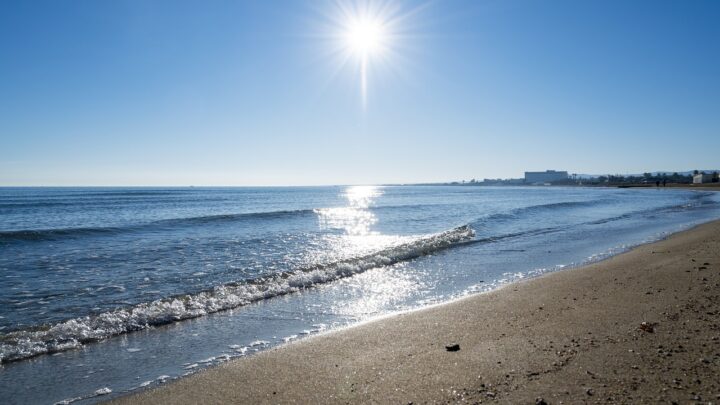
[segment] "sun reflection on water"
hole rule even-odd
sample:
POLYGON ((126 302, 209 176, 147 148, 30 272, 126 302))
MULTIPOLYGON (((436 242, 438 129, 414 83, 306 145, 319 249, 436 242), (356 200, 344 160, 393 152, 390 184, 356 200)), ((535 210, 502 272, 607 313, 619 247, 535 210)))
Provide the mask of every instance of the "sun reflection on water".
MULTIPOLYGON (((377 230, 378 218, 373 210, 383 193, 382 187, 373 186, 353 186, 345 189, 341 195, 345 202, 344 206, 319 209, 315 211, 318 216, 320 230, 325 234, 322 236, 321 249, 312 249, 312 261, 319 263, 345 262, 347 266, 361 265, 367 258, 413 240, 412 236, 384 234, 377 230)), ((356 274, 344 280, 343 284, 352 291, 360 294, 355 297, 342 296, 333 305, 333 311, 354 316, 358 319, 380 313, 394 302, 416 292, 419 287, 417 280, 411 279, 404 275, 402 269, 407 264, 400 264, 389 267, 377 268, 356 274)))
POLYGON ((345 206, 318 209, 315 211, 318 216, 320 230, 327 231, 321 244, 325 247, 322 251, 315 251, 316 259, 324 262, 357 258, 379 251, 406 241, 406 237, 384 234, 372 228, 377 224, 378 220, 371 208, 376 205, 376 201, 383 193, 382 188, 377 186, 352 186, 345 189, 341 195, 346 202, 345 206))
POLYGON ((317 210, 321 229, 339 229, 344 231, 347 235, 354 236, 359 236, 378 235, 370 229, 377 221, 375 214, 369 208, 374 204, 374 200, 382 194, 381 188, 374 186, 353 186, 348 188, 344 191, 343 195, 347 201, 348 205, 344 207, 325 208, 317 210))
POLYGON ((390 308, 394 308, 410 295, 417 294, 427 287, 418 274, 404 271, 408 263, 401 263, 387 268, 375 269, 341 281, 341 287, 344 294, 342 298, 335 301, 332 306, 333 313, 341 314, 353 317, 357 320, 362 320, 386 313, 390 308))

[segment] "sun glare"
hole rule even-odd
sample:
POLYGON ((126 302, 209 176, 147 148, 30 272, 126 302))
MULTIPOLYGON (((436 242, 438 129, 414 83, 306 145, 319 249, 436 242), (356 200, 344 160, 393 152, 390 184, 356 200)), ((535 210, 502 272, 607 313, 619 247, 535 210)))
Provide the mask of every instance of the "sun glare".
POLYGON ((385 39, 382 25, 379 21, 367 20, 359 20, 348 23, 346 35, 347 46, 355 53, 362 57, 366 57, 372 53, 380 51, 385 39))
POLYGON ((331 40, 330 54, 339 62, 336 73, 345 68, 351 69, 357 76, 362 102, 363 110, 367 109, 370 78, 377 78, 382 74, 393 73, 397 74, 402 68, 403 57, 402 52, 406 47, 418 14, 426 5, 421 3, 410 9, 395 0, 331 0, 333 5, 325 11, 329 23, 326 27, 326 37, 331 40))
POLYGON ((368 65, 371 57, 380 57, 387 40, 382 20, 378 17, 362 16, 348 16, 345 26, 344 40, 346 49, 354 58, 358 60, 360 69, 360 83, 363 106, 365 109, 367 102, 367 95, 368 65))

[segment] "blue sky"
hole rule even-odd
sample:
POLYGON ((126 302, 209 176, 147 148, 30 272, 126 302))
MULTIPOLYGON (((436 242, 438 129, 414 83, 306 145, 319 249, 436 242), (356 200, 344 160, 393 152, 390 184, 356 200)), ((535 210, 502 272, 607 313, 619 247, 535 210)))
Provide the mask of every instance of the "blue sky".
POLYGON ((524 170, 560 169, 580 173, 631 173, 655 170, 685 170, 720 167, 720 1, 433 1, 389 2, 251 1, 137 1, 4 1, 0 9, 0 185, 291 185, 417 182, 521 176, 524 170), (362 101, 357 59, 340 64, 343 43, 335 38, 345 29, 339 9, 382 9, 389 25, 386 43, 392 52, 370 56, 366 104, 362 101))

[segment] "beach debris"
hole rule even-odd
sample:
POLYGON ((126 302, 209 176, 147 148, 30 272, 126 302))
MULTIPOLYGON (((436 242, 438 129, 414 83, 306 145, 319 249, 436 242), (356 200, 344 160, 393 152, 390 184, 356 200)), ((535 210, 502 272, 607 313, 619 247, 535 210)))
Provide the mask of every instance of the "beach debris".
POLYGON ((593 396, 594 394, 594 390, 592 388, 588 388, 586 391, 586 394, 589 396, 593 396))
POLYGON ((645 332, 650 333, 654 333, 654 328, 656 325, 655 323, 647 322, 642 322, 639 327, 639 329, 645 332))
POLYGON ((548 403, 541 397, 537 397, 535 401, 535 405, 548 405, 548 403))
POLYGON ((460 350, 460 345, 458 344, 453 344, 451 345, 446 345, 445 347, 447 351, 451 352, 455 352, 460 350))

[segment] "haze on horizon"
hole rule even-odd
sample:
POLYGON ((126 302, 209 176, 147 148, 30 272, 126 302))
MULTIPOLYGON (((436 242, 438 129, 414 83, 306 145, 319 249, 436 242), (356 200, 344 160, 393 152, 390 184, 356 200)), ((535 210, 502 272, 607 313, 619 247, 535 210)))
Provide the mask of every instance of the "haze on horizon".
POLYGON ((463 179, 521 177, 524 170, 558 169, 576 173, 639 173, 658 170, 714 169, 720 167, 720 3, 713 1, 459 1, 384 1, 272 2, 126 1, 2 2, 0 13, 0 185, 298 185, 410 183, 463 179))

